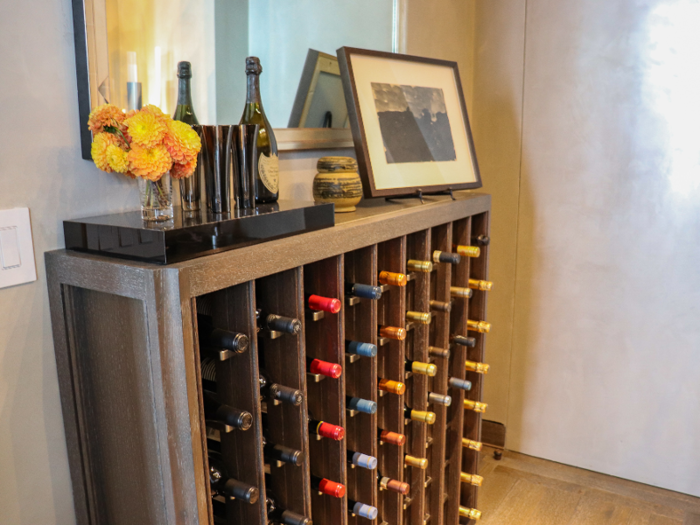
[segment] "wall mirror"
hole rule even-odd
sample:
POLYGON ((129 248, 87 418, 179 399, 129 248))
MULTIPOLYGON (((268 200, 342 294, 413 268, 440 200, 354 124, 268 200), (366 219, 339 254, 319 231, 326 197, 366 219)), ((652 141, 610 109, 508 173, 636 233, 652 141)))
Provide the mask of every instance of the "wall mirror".
POLYGON ((343 45, 383 51, 396 49, 398 0, 242 0, 73 0, 82 151, 84 158, 90 158, 90 134, 85 124, 92 107, 109 102, 124 108, 129 107, 127 84, 139 86, 142 104, 154 104, 172 115, 177 101, 177 62, 184 60, 191 62, 193 71, 192 85, 194 108, 200 122, 206 124, 231 124, 239 122, 245 101, 245 56, 259 56, 263 66, 261 93, 266 115, 277 132, 280 149, 285 150, 324 147, 352 147, 352 140, 348 129, 340 80, 334 73, 335 51, 343 45))

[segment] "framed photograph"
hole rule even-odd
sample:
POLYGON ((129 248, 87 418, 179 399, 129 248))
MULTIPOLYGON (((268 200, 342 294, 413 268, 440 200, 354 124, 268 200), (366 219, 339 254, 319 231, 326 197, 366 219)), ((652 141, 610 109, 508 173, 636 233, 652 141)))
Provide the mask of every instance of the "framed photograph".
POLYGON ((366 197, 384 197, 441 191, 478 188, 482 186, 457 64, 449 61, 344 47, 337 52, 352 133, 360 172, 366 197))

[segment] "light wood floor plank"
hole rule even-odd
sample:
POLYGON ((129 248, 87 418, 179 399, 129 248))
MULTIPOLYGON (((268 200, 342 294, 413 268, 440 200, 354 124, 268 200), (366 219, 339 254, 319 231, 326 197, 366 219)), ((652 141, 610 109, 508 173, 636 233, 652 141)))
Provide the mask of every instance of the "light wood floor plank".
POLYGON ((506 499, 496 508, 495 512, 489 512, 482 516, 481 523, 485 525, 499 525, 528 523, 531 517, 535 514, 538 505, 545 495, 546 489, 540 485, 531 483, 525 480, 519 480, 513 487, 508 494, 506 499))

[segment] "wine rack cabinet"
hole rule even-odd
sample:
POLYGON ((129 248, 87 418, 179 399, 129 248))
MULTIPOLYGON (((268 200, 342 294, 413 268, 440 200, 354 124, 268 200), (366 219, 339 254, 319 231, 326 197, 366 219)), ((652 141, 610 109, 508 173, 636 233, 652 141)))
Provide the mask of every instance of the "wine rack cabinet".
POLYGON ((485 335, 467 329, 467 320, 485 320, 487 292, 475 290, 471 299, 452 297, 451 286, 467 288, 469 279, 487 280, 488 246, 481 246, 480 257, 462 257, 459 264, 436 263, 431 272, 406 269, 409 260, 432 261, 434 251, 453 252, 454 245, 472 246, 474 238, 488 235, 489 195, 458 191, 454 197, 428 197, 423 205, 415 200, 365 202, 355 213, 338 215, 335 227, 166 266, 138 263, 62 250, 46 253, 52 323, 77 520, 80 525, 266 525, 269 520, 265 494, 273 494, 276 506, 310 518, 315 525, 362 525, 370 520, 354 514, 350 500, 378 508, 377 525, 455 525, 468 523, 459 507, 477 508, 477 487, 461 482, 461 472, 476 474, 479 452, 463 445, 463 439, 480 441, 480 413, 464 409, 464 398, 481 401, 483 374, 465 371, 465 360, 483 362, 485 335), (243 432, 205 419, 204 385, 214 379, 218 401, 251 413, 253 426, 243 432), (227 476, 258 489, 261 497, 252 505, 239 498, 212 499, 209 454, 218 454, 227 476), (200 348, 203 315, 217 328, 248 335, 250 347, 242 353, 225 355, 200 348), (269 381, 301 391, 302 404, 263 402, 258 376, 263 371, 269 381), (256 310, 301 320, 301 331, 296 335, 257 329, 256 310), (301 451, 300 464, 266 459, 264 440, 301 451), (344 440, 317 438, 308 425, 309 417, 345 428, 344 440), (338 314, 308 310, 306 297, 311 294, 340 299, 343 307, 338 314), (346 282, 382 286, 382 297, 378 301, 344 295, 346 282), (308 373, 307 359, 318 359, 342 365, 342 375, 336 379, 308 373), (337 499, 312 489, 314 475, 344 484, 346 495, 337 499), (346 339, 377 345, 376 358, 346 354, 346 339), (377 469, 358 468, 348 462, 347 451, 357 451, 377 459, 377 469), (406 373, 406 359, 437 365, 436 376, 406 373), (375 414, 348 410, 346 395, 376 402, 375 414), (379 488, 378 474, 411 485, 406 495, 379 488), (379 285, 378 276, 382 270, 406 275, 406 286, 379 285), (434 425, 407 419, 403 407, 435 413, 434 425), (400 395, 377 389, 381 378, 405 383, 406 390, 400 395), (378 335, 380 325, 406 329, 404 341, 378 335), (378 439, 381 429, 405 435, 405 444, 390 444, 378 439), (430 324, 407 320, 407 312, 431 312, 430 324), (428 402, 428 392, 452 396, 450 406, 428 402), (405 455, 427 459, 427 469, 405 466, 405 455), (449 343, 454 335, 475 337, 474 348, 449 343), (474 385, 467 391, 449 386, 449 378, 467 379, 474 385), (430 307, 431 301, 451 304, 451 312, 430 307))

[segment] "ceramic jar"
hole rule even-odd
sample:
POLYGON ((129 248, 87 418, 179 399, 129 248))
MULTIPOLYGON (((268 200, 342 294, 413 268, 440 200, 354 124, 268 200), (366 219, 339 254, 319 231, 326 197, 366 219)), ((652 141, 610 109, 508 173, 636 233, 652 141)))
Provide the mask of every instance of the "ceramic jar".
POLYGON ((313 194, 315 202, 335 203, 335 213, 351 212, 355 210, 362 197, 362 183, 358 173, 356 160, 350 157, 321 157, 317 164, 318 174, 314 177, 313 188, 313 194))

